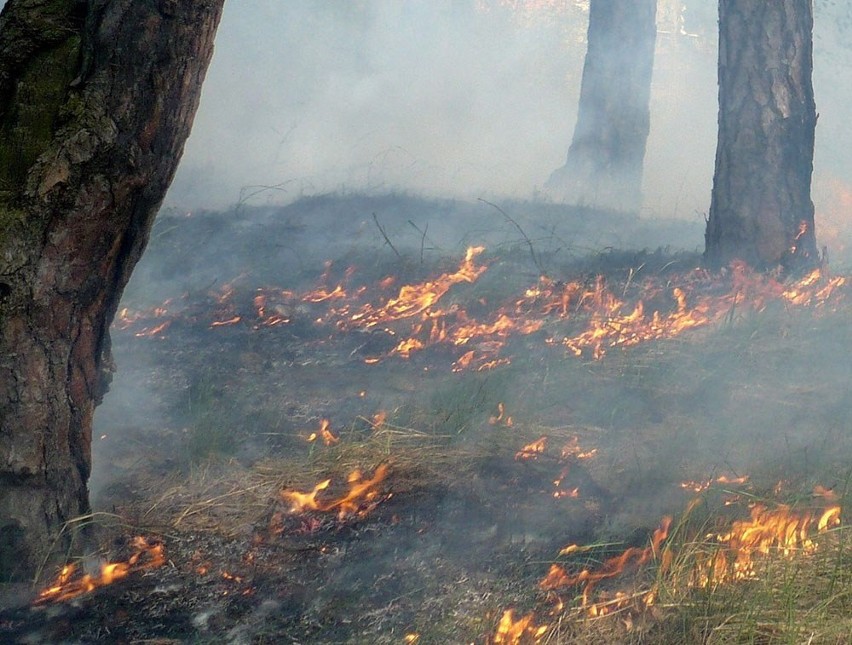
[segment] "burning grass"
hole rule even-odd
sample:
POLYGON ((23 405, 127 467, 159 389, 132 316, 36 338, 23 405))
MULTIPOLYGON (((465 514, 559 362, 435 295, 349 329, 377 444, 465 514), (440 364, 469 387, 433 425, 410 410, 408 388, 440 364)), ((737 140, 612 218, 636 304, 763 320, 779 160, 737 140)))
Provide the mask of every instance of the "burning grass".
POLYGON ((232 281, 210 296, 216 304, 203 313, 189 311, 171 315, 168 303, 155 307, 146 314, 123 309, 116 325, 138 337, 162 337, 176 320, 215 329, 247 321, 253 331, 291 323, 300 307, 324 333, 327 327, 342 332, 380 333, 384 341, 378 344, 363 343, 364 363, 372 366, 392 357, 408 359, 417 352, 443 345, 454 349, 453 371, 486 371, 512 363, 505 350, 510 338, 542 333, 544 344, 562 348, 570 355, 600 360, 607 352, 679 336, 691 330, 733 319, 738 309, 757 313, 773 305, 819 309, 836 305, 848 279, 829 275, 826 269, 816 269, 797 280, 784 281, 752 271, 742 263, 734 263, 726 276, 712 275, 699 268, 668 276, 640 275, 631 269, 623 283, 611 284, 602 274, 590 279, 557 280, 545 275, 511 299, 495 302, 468 292, 468 302, 447 297, 454 287, 476 283, 489 269, 483 261, 484 246, 469 246, 457 268, 413 283, 398 285, 396 276, 388 276, 373 284, 350 284, 357 269, 349 266, 332 289, 329 263, 318 287, 299 293, 278 288, 256 288, 252 299, 232 281), (244 312, 244 304, 250 301, 253 312, 244 312), (323 309, 304 309, 307 305, 323 305, 323 309))
MULTIPOLYGON (((852 452, 848 403, 852 338, 845 288, 828 276, 793 286, 737 270, 718 280, 691 270, 692 257, 610 253, 563 265, 537 249, 536 259, 551 275, 541 280, 524 242, 429 262, 428 252, 377 261, 375 251, 295 277, 287 290, 270 286, 288 272, 264 265, 264 281, 209 282, 146 317, 126 312, 127 329, 113 332, 121 370, 99 419, 98 462, 110 477, 95 498, 164 543, 169 565, 133 573, 76 600, 75 629, 98 633, 117 604, 137 597, 139 611, 118 628, 127 640, 159 638, 362 643, 841 642, 850 606, 848 530, 824 509, 844 502, 845 479, 852 452), (774 512, 793 542, 752 542, 742 537, 774 512), (833 486, 837 499, 811 495, 816 483, 833 486), (166 321, 172 322, 154 335, 136 335, 166 321), (426 300, 402 304, 409 294, 426 300)), ((73 629, 52 640, 85 639, 73 629)))

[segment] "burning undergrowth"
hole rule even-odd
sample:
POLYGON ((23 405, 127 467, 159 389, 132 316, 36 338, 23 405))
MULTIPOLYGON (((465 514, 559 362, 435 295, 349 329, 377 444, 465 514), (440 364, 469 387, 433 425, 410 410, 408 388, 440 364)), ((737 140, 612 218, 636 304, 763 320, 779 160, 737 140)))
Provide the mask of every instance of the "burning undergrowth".
MULTIPOLYGON (((684 616, 749 592, 776 599, 767 566, 806 572, 808 585, 831 583, 828 560, 849 558, 838 523, 852 443, 848 434, 849 314, 843 275, 813 274, 794 282, 752 274, 740 266, 716 277, 698 271, 692 253, 568 251, 560 229, 518 240, 518 227, 487 225, 453 214, 472 231, 461 244, 437 244, 450 207, 438 203, 435 220, 421 220, 425 205, 352 201, 347 205, 363 214, 340 223, 342 241, 309 229, 329 225, 318 215, 348 202, 307 202, 278 224, 268 215, 252 234, 248 219, 166 218, 159 223, 140 274, 150 282, 130 287, 112 335, 120 372, 96 422, 95 504, 115 511, 164 554, 162 565, 136 570, 132 552, 104 558, 129 574, 66 603, 47 603, 4 616, 6 633, 22 639, 37 632, 44 640, 93 640, 107 628, 119 639, 348 642, 655 642, 713 642, 710 634, 695 636, 684 616), (241 251, 199 247, 198 258, 186 257, 193 240, 232 236, 241 251), (743 535, 759 536, 761 521, 780 528, 788 543, 772 537, 754 547, 743 535)), ((711 634, 740 636, 766 620, 755 613, 704 621, 711 634)), ((601 214, 601 230, 641 226, 601 214)), ((588 222, 561 212, 576 230, 590 230, 588 222)), ((104 576, 100 568, 83 568, 78 575, 104 576)), ((517 220, 524 231, 538 231, 530 221, 517 220)), ((828 599, 824 616, 839 609, 828 599)))

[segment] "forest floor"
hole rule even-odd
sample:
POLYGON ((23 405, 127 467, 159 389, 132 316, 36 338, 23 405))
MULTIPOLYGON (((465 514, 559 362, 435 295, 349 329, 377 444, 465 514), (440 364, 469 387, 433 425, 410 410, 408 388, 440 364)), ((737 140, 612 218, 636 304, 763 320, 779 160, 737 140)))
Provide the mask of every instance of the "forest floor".
POLYGON ((852 630, 852 553, 842 515, 852 464, 852 303, 841 273, 784 282, 736 268, 714 277, 698 270, 702 222, 656 221, 549 204, 440 201, 404 196, 331 195, 274 207, 203 213, 162 213, 111 332, 118 373, 94 423, 93 515, 78 522, 86 555, 65 581, 46 570, 32 594, 0 613, 0 637, 4 642, 237 643, 846 643, 852 630), (120 576, 105 575, 105 562, 119 562, 120 576))

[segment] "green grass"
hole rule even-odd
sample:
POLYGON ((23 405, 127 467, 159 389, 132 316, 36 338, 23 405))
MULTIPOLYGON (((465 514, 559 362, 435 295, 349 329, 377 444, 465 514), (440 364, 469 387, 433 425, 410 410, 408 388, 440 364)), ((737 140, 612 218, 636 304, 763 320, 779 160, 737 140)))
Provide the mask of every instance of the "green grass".
POLYGON ((202 377, 190 384, 184 395, 182 403, 187 424, 184 431, 184 459, 193 464, 212 457, 226 457, 232 455, 237 445, 237 433, 238 429, 235 425, 239 418, 233 408, 232 399, 223 395, 223 388, 215 383, 208 377, 202 377))

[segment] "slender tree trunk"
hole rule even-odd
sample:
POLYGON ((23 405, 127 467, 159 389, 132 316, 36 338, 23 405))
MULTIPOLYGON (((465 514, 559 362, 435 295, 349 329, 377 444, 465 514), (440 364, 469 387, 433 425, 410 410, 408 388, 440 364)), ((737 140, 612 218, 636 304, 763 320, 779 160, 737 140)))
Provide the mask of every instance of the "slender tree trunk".
POLYGON ((546 185, 548 192, 562 201, 638 213, 641 203, 642 169, 650 123, 649 105, 656 33, 656 0, 591 0, 587 50, 582 78, 578 117, 565 165, 552 174, 546 185))
POLYGON ((104 393, 111 368, 108 331, 124 287, 143 250, 157 210, 175 170, 196 109, 224 0, 10 0, 0 15, 0 580, 23 579, 32 575, 55 548, 69 548, 67 532, 54 542, 66 522, 88 510, 87 482, 91 465, 92 412, 104 393))
POLYGON ((719 7, 719 128, 714 181, 706 238, 705 261, 710 268, 719 268, 738 258, 759 269, 771 269, 780 266, 790 270, 810 266, 818 262, 814 226, 814 208, 810 196, 816 115, 812 83, 812 37, 813 21, 811 0, 721 0, 719 7))

